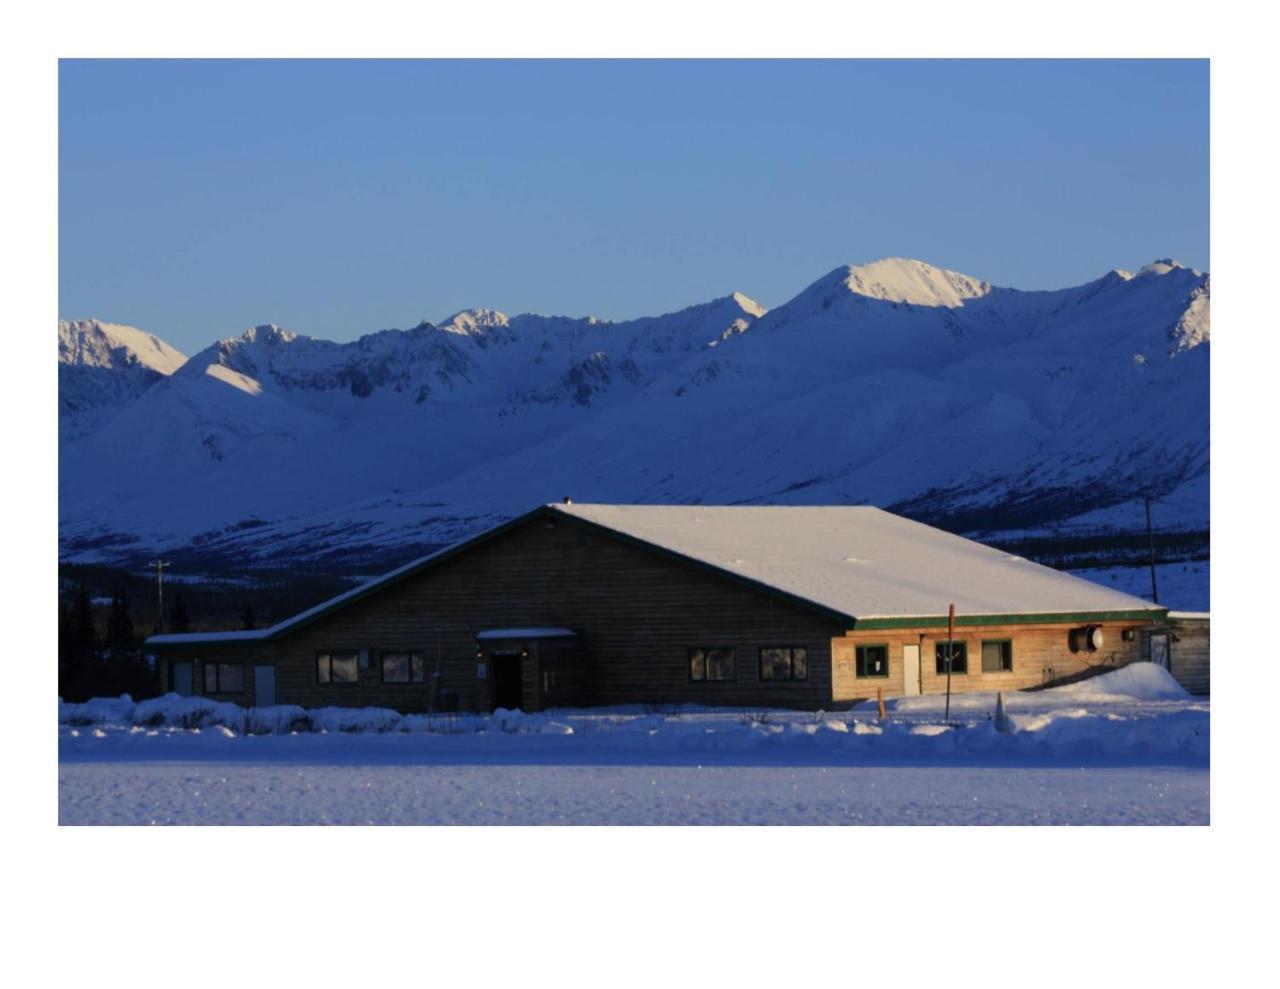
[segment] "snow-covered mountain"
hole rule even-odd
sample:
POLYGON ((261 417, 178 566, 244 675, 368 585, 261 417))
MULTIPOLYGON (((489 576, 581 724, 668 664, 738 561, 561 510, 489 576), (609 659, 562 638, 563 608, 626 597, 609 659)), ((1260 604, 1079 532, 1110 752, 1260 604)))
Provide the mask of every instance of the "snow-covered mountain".
POLYGON ((155 382, 177 370, 187 360, 184 355, 157 337, 136 328, 89 320, 59 321, 59 412, 60 436, 64 439, 73 438, 91 430, 111 414, 138 397, 155 382))
POLYGON ((1102 531, 1135 524, 1145 494, 1161 498, 1162 524, 1207 530, 1209 277, 1168 260, 1059 291, 1021 292, 911 260, 888 259, 833 271, 772 312, 737 294, 664 316, 620 322, 467 310, 434 325, 378 332, 342 345, 263 325, 216 344, 169 370, 117 402, 89 428, 68 429, 64 395, 61 509, 62 550, 69 558, 123 560, 154 551, 201 553, 263 566, 297 560, 374 559, 448 541, 547 500, 739 503, 873 503, 970 532, 1102 531))

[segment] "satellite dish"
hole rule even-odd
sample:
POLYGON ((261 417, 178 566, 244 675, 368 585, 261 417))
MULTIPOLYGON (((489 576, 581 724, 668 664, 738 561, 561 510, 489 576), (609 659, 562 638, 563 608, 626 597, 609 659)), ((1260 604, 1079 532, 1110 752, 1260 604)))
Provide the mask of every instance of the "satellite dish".
POLYGON ((1104 643, 1104 634, 1102 628, 1098 626, 1090 626, 1086 631, 1086 642, 1088 650, 1092 652, 1100 650, 1104 643))

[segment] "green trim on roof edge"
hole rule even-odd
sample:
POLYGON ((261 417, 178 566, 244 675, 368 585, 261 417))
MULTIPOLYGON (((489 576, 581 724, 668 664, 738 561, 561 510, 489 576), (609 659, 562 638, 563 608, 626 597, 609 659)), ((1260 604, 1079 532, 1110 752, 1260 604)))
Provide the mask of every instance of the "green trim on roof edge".
MULTIPOLYGON (((1141 620, 1165 620, 1168 609, 1153 608, 1140 610, 1106 611, 1083 611, 1052 613, 994 614, 976 615, 956 615, 955 622, 956 627, 1023 624, 1057 624, 1071 622, 1093 622, 1141 620)), ((930 616, 870 618, 854 620, 853 631, 926 627, 947 627, 949 617, 945 615, 930 616)))

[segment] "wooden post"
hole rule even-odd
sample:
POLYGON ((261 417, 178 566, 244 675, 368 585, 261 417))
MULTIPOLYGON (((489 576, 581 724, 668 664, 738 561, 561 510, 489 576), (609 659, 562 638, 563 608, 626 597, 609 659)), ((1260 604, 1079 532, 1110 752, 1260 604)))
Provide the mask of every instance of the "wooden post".
POLYGON ((886 721, 886 710, 883 690, 883 686, 877 686, 877 693, 878 717, 881 722, 886 721))
POLYGON ((1010 733, 1010 726, 1003 696, 1003 691, 998 691, 997 704, 994 719, 994 726, 996 731, 1002 733, 1010 733))
POLYGON ((949 605, 948 628, 948 636, 946 654, 946 669, 947 677, 944 721, 949 724, 949 714, 953 650, 953 641, 955 610, 955 606, 953 602, 949 605))

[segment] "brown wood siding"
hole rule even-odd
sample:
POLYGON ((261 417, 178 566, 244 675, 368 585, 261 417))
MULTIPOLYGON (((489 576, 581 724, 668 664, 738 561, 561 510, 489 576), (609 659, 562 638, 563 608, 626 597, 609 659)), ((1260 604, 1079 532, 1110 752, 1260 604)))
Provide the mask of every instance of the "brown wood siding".
MULTIPOLYGON (((524 705, 689 703, 749 707, 834 708, 874 697, 879 685, 889 697, 903 694, 902 645, 920 644, 923 693, 943 692, 946 678, 935 673, 934 647, 946 634, 937 628, 854 631, 817 611, 564 518, 551 527, 536 518, 325 616, 274 643, 197 646, 165 651, 161 658, 196 658, 195 689, 203 692, 203 660, 245 663, 244 697, 218 696, 252 705, 254 662, 277 665, 277 702, 312 708, 328 706, 384 706, 408 713, 430 710, 433 673, 441 690, 455 692, 460 710, 492 709, 493 664, 481 679, 477 662, 491 650, 528 649, 521 665, 524 705), (370 662, 353 685, 316 683, 315 659, 317 652, 369 649, 370 662), (770 646, 806 648, 808 675, 804 681, 765 681, 760 678, 759 650, 770 646), (689 682, 690 648, 734 648, 736 680, 689 682), (420 684, 382 684, 380 668, 381 651, 419 651, 426 657, 427 681, 420 684), (484 643, 479 655, 475 636, 481 629, 558 626, 579 632, 578 640, 484 643), (861 679, 855 675, 856 644, 888 645, 889 677, 861 679)), ((1107 644, 1100 653, 1070 652, 1068 624, 964 626, 956 636, 969 644, 969 673, 953 675, 952 691, 1019 689, 1084 672, 1092 666, 1119 666, 1142 657, 1142 635, 1123 641, 1122 629, 1148 627, 1144 622, 1102 622, 1107 644), (981 673, 981 641, 1005 638, 1013 643, 1013 670, 999 673, 981 673)))
MULTIPOLYGON (((1156 634, 1169 634, 1169 669, 1172 676, 1191 694, 1205 696, 1210 695, 1210 622, 1205 619, 1182 619, 1170 618, 1166 626, 1159 629, 1156 634)), ((1144 658, 1150 659, 1150 648, 1149 637, 1143 637, 1144 658)))
MULTIPOLYGON (((952 674, 952 693, 963 692, 1022 689, 1078 674, 1097 666, 1118 667, 1142 658, 1143 640, 1136 631, 1147 624, 1139 622, 1100 622, 1105 638, 1104 648, 1097 652, 1070 652, 1069 635, 1075 624, 964 626, 956 628, 955 641, 968 643, 968 672, 952 674), (1009 640, 1012 644, 1012 671, 982 673, 980 644, 985 640, 1009 640), (1122 631, 1127 628, 1135 629, 1132 640, 1124 641, 1122 631)), ((846 704, 875 697, 878 685, 888 697, 904 694, 903 645, 920 645, 922 693, 940 693, 946 691, 946 676, 936 674, 935 644, 946 641, 946 631, 933 628, 870 630, 840 637, 833 641, 834 671, 833 694, 836 702, 846 704), (857 645, 888 645, 889 677, 857 678, 854 652, 857 645)))
MULTIPOLYGON (((831 705, 830 643, 841 625, 816 612, 647 549, 560 519, 553 529, 538 518, 333 613, 264 648, 193 646, 184 653, 224 661, 233 654, 246 657, 246 693, 252 692, 252 660, 277 664, 277 702, 309 707, 378 705, 408 712, 428 710, 430 684, 381 684, 377 656, 380 650, 419 650, 427 655, 428 676, 439 668, 441 687, 457 691, 460 709, 487 710, 491 704, 492 675, 478 679, 476 633, 484 629, 511 627, 567 627, 580 633, 582 703, 696 703, 753 707, 778 706, 814 709, 831 705), (373 660, 356 685, 316 684, 315 653, 362 648, 372 649, 373 660), (807 649, 808 679, 801 681, 760 681, 758 649, 770 646, 798 646, 807 649), (691 647, 734 647, 737 679, 731 682, 689 682, 688 652, 691 647)), ((523 666, 526 699, 531 695, 536 672, 532 657, 523 666)))

